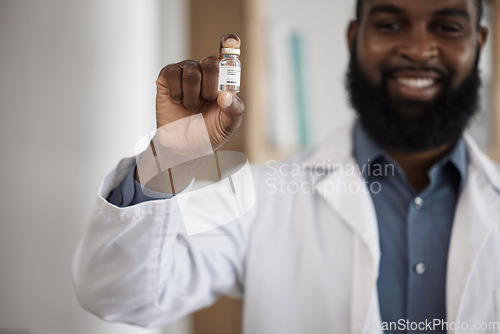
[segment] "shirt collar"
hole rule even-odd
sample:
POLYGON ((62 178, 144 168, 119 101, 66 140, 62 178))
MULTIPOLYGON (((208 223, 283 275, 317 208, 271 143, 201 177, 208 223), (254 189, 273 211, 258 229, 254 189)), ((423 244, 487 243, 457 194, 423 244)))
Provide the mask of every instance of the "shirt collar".
MULTIPOLYGON (((362 127, 358 119, 355 125, 354 130, 354 156, 359 166, 365 166, 371 164, 380 158, 385 158, 388 162, 393 163, 393 161, 381 147, 373 140, 369 136, 362 127)), ((460 189, 464 184, 466 179, 468 162, 466 146, 463 137, 461 137, 450 153, 439 162, 432 167, 430 172, 443 166, 449 161, 457 170, 460 176, 460 189)), ((361 168, 364 177, 366 178, 366 172, 370 169, 366 168, 361 168)))
POLYGON ((460 138, 448 156, 443 159, 442 165, 449 161, 456 169, 459 173, 460 177, 460 188, 461 190, 466 181, 467 174, 467 170, 468 162, 467 151, 465 141, 463 137, 460 138))
MULTIPOLYGON (((376 142, 372 140, 364 130, 361 125, 359 121, 357 121, 354 127, 354 147, 353 145, 354 152, 354 156, 358 165, 364 167, 370 165, 375 161, 386 156, 385 152, 376 142)), ((360 168, 363 177, 366 178, 370 175, 367 175, 368 168, 360 168)))

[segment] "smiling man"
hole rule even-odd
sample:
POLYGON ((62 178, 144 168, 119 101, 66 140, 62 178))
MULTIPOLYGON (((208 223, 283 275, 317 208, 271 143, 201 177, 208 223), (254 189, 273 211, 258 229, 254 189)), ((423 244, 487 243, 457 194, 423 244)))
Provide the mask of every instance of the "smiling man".
MULTIPOLYGON (((477 0, 451 1, 365 1, 358 2, 357 22, 352 22, 348 32, 351 57, 347 78, 351 102, 358 114, 362 128, 357 130, 355 152, 358 163, 367 163, 371 160, 399 166, 397 176, 376 181, 368 176, 367 182, 382 182, 381 192, 372 196, 377 215, 380 238, 381 255, 378 282, 378 291, 382 323, 397 323, 402 320, 412 323, 431 323, 437 319, 447 319, 446 300, 446 286, 449 244, 457 202, 467 175, 467 153, 462 134, 478 108, 480 79, 478 68, 479 56, 488 34, 487 29, 480 26, 482 3, 477 0), (409 205, 414 197, 416 207, 409 205)), ((446 333, 445 327, 429 329, 428 325, 417 333, 446 333)), ((387 333, 413 332, 405 326, 388 327, 387 333)))
MULTIPOLYGON (((217 91, 217 57, 208 57, 198 62, 187 60, 164 67, 157 80, 157 111, 158 139, 137 159, 124 159, 101 186, 91 224, 75 255, 74 274, 76 292, 82 306, 106 320, 157 327, 214 302, 221 295, 240 296, 244 301, 244 334, 375 333, 499 333, 500 324, 500 171, 463 132, 478 109, 479 74, 477 65, 489 31, 480 25, 483 4, 477 0, 358 0, 356 20, 349 25, 348 39, 351 56, 347 77, 347 90, 358 118, 317 148, 283 162, 252 167, 253 183, 222 176, 235 198, 208 192, 199 200, 194 220, 220 227, 190 237, 182 205, 202 168, 209 162, 204 158, 191 160, 182 156, 202 151, 202 135, 214 151, 223 145, 241 125, 244 104, 235 94, 217 91), (217 220, 236 203, 250 199, 254 206, 223 226, 217 220), (174 158, 183 162, 161 172, 159 162, 174 158), (156 182, 146 183, 142 170, 157 170, 156 182), (146 189, 154 184, 156 192, 146 189)), ((220 48, 239 48, 241 42, 236 35, 224 35, 220 48)))
MULTIPOLYGON (((370 136, 399 160, 401 152, 415 153, 425 151, 425 169, 448 150, 459 138, 478 107, 478 90, 480 83, 478 68, 480 52, 488 34, 487 29, 479 25, 483 6, 479 0, 459 1, 359 1, 358 6, 358 21, 351 23, 349 31, 349 43, 351 51, 350 69, 348 77, 352 104, 359 115, 364 128, 370 136)), ((413 186, 419 190, 426 186, 425 170, 418 171, 409 167, 407 162, 398 161, 406 167, 409 179, 413 186)), ((420 155, 418 161, 424 162, 420 155)))

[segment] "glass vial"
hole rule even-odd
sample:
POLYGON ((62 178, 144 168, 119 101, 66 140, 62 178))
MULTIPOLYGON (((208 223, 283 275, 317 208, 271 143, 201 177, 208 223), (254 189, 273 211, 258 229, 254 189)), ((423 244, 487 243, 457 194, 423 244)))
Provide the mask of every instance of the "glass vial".
POLYGON ((241 65, 239 58, 240 53, 240 49, 232 48, 223 48, 221 52, 223 56, 222 60, 219 63, 219 80, 218 91, 230 91, 236 93, 240 92, 241 65))

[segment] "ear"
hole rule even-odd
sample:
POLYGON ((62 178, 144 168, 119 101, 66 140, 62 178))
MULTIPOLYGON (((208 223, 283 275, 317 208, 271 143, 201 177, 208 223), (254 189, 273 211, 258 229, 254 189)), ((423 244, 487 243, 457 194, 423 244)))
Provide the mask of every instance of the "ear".
POLYGON ((482 49, 486 42, 488 38, 489 34, 489 29, 486 27, 482 26, 478 28, 477 36, 480 49, 482 49))
POLYGON ((354 44, 356 40, 357 31, 358 29, 358 25, 356 20, 351 20, 353 21, 350 21, 347 33, 347 38, 349 50, 349 51, 351 54, 354 48, 354 44))

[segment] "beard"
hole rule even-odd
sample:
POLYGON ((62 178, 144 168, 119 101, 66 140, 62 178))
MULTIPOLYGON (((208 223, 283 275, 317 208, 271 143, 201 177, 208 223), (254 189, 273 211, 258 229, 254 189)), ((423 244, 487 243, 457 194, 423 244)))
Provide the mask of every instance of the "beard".
POLYGON ((349 67, 346 77, 346 84, 351 104, 355 110, 365 131, 374 140, 384 149, 408 153, 420 152, 440 147, 447 144, 454 144, 461 136, 479 108, 479 90, 481 83, 478 66, 479 56, 479 48, 478 48, 475 65, 472 71, 457 89, 451 90, 449 74, 441 72, 443 89, 439 97, 435 101, 426 102, 403 99, 396 99, 390 96, 388 86, 389 72, 384 72, 382 82, 379 86, 374 86, 368 82, 365 75, 357 62, 357 52, 355 48, 351 54, 349 67))

